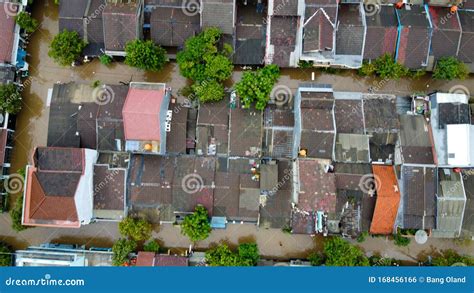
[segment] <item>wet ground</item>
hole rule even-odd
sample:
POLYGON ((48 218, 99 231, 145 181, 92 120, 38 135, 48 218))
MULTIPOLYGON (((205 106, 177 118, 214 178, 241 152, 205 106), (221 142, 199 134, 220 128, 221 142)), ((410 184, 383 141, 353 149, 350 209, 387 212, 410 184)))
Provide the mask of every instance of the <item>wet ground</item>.
MULTIPOLYGON (((42 27, 30 38, 28 61, 30 65, 30 76, 25 82, 26 86, 23 92, 24 107, 18 118, 11 171, 25 166, 30 161, 33 148, 38 145, 42 146, 46 144, 48 124, 49 109, 46 105, 47 91, 57 82, 66 82, 73 81, 91 84, 98 79, 102 83, 115 84, 132 81, 165 82, 176 91, 186 85, 187 81, 179 75, 179 70, 174 62, 169 64, 160 73, 147 73, 133 69, 121 63, 115 63, 107 68, 96 61, 74 68, 63 68, 55 64, 47 55, 49 43, 58 32, 58 23, 57 6, 53 4, 53 0, 36 0, 34 6, 34 17, 40 21, 42 27)), ((336 75, 327 74, 318 70, 284 69, 279 83, 295 91, 299 83, 312 82, 332 84, 335 90, 366 92, 370 86, 375 91, 392 93, 400 95, 409 95, 415 92, 430 92, 436 90, 448 90, 454 86, 462 85, 474 94, 474 83, 472 78, 464 81, 455 81, 447 83, 431 80, 428 75, 418 79, 406 79, 395 81, 361 78, 350 70, 336 75)), ((73 229, 31 228, 19 233, 12 230, 9 214, 0 214, 0 241, 4 241, 18 249, 47 242, 70 243, 99 247, 109 247, 119 237, 117 223, 97 223, 73 229)), ((214 231, 209 239, 198 244, 198 248, 203 248, 220 241, 226 241, 233 245, 241 241, 256 240, 263 255, 278 258, 291 258, 304 257, 311 249, 319 249, 321 242, 305 235, 289 235, 277 229, 265 230, 252 225, 230 225, 228 229, 214 231)), ((456 243, 451 240, 437 240, 431 239, 424 245, 411 244, 407 249, 394 247, 393 242, 380 238, 370 238, 361 245, 370 253, 375 252, 409 261, 433 249, 456 248, 456 243)), ((189 247, 189 241, 181 235, 179 228, 169 225, 160 227, 160 232, 155 235, 165 247, 189 247)), ((471 242, 470 246, 462 246, 456 249, 462 252, 473 254, 474 248, 471 242)), ((239 80, 241 71, 238 67, 231 81, 239 80)))

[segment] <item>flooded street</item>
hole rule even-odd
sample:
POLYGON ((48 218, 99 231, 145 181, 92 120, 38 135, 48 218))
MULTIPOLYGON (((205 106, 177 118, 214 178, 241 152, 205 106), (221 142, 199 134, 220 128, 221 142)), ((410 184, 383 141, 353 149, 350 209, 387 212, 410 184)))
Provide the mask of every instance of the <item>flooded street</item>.
MULTIPOLYGON (((11 170, 21 169, 30 161, 34 146, 46 146, 49 110, 46 99, 48 91, 55 83, 72 81, 88 84, 98 80, 103 84, 115 84, 133 81, 164 82, 176 92, 187 84, 187 80, 180 76, 178 66, 174 63, 169 63, 160 73, 152 73, 136 70, 118 62, 106 67, 96 60, 76 68, 59 67, 48 56, 48 47, 52 39, 58 32, 58 7, 53 4, 53 0, 36 0, 33 6, 33 16, 41 23, 41 27, 31 38, 28 49, 29 55, 27 59, 30 65, 30 77, 25 80, 25 87, 23 91, 24 106, 22 112, 18 116, 11 170)), ((428 75, 414 80, 382 81, 375 79, 358 77, 354 71, 347 71, 334 75, 311 69, 283 69, 279 83, 295 91, 301 82, 311 82, 332 84, 335 90, 365 92, 372 86, 376 91, 407 95, 417 92, 430 92, 436 90, 448 91, 452 86, 463 85, 474 94, 474 85, 473 78, 461 82, 457 81, 448 83, 431 80, 428 75), (314 71, 314 80, 311 79, 314 71)), ((110 247, 119 236, 117 224, 105 222, 87 225, 77 229, 31 228, 19 233, 12 230, 9 213, 0 214, 0 241, 4 241, 17 249, 48 242, 83 244, 89 247, 110 247)), ((309 251, 319 247, 311 237, 304 235, 289 235, 277 229, 268 230, 259 228, 254 225, 230 225, 228 229, 214 231, 209 239, 198 244, 198 248, 205 248, 209 245, 224 240, 236 245, 239 241, 251 239, 257 241, 263 255, 278 258, 290 258, 305 257, 309 251)), ((425 250, 432 248, 452 248, 456 244, 451 240, 430 240, 423 247, 412 244, 407 248, 394 249, 393 242, 387 243, 383 238, 370 238, 361 245, 368 251, 377 251, 382 254, 391 253, 399 259, 411 260, 425 250)), ((159 232, 155 235, 165 247, 188 247, 190 243, 180 232, 179 228, 170 225, 159 228, 159 232)), ((239 80, 242 72, 238 67, 232 78, 234 82, 239 80)), ((472 252, 474 248, 472 244, 460 251, 472 252)), ((14 198, 10 198, 10 203, 14 202, 14 198)))

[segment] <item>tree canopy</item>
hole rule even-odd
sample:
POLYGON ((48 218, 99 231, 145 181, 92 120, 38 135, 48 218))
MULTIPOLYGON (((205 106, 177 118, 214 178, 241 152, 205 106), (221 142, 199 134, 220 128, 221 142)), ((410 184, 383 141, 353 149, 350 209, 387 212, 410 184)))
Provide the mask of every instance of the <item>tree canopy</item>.
POLYGON ((9 246, 2 242, 0 242, 0 266, 11 266, 12 264, 12 258, 11 251, 9 247, 9 246))
POLYGON ((62 30, 64 31, 55 36, 50 46, 50 51, 49 49, 48 55, 56 61, 59 64, 63 66, 69 66, 78 59, 81 55, 84 48, 86 47, 87 43, 83 41, 77 32, 72 31, 62 30))
POLYGON ((121 238, 115 242, 112 248, 113 254, 112 258, 112 262, 114 266, 120 266, 129 261, 128 257, 130 253, 134 252, 137 247, 137 243, 135 241, 121 238))
POLYGON ((156 240, 152 239, 144 245, 143 250, 149 252, 153 252, 158 253, 160 249, 160 245, 159 244, 156 240))
POLYGON ((359 248, 352 245, 343 239, 339 237, 332 237, 325 241, 324 246, 323 253, 325 257, 325 264, 329 266, 368 266, 369 262, 363 251, 359 248))
POLYGON ((436 66, 433 72, 433 78, 440 80, 464 79, 468 76, 469 72, 468 68, 465 64, 454 57, 450 56, 451 57, 444 57, 437 61, 436 66))
POLYGON ((127 43, 125 49, 126 53, 125 64, 130 66, 149 71, 160 71, 164 66, 168 60, 166 56, 166 51, 161 47, 155 44, 150 40, 145 41, 141 40, 134 40, 127 43))
MULTIPOLYGON (((384 79, 397 79, 408 76, 411 74, 410 70, 401 64, 397 62, 390 54, 386 54, 374 60, 374 62, 364 62, 362 66, 359 70, 359 74, 365 76, 374 74, 384 79)), ((417 75, 420 75, 419 71, 414 73, 417 75)))
POLYGON ((146 240, 150 238, 152 233, 152 225, 144 219, 137 219, 130 217, 123 219, 119 224, 119 230, 122 235, 130 238, 136 241, 142 241, 146 240))
POLYGON ((450 249, 448 250, 442 251, 440 255, 432 258, 432 264, 435 266, 451 266, 457 264, 463 264, 469 266, 474 266, 474 259, 468 256, 459 255, 456 251, 450 249))
POLYGON ((31 33, 35 31, 39 24, 38 21, 31 16, 30 13, 24 11, 20 11, 15 17, 16 22, 20 27, 26 31, 26 32, 31 33))
POLYGON ((177 54, 177 61, 182 75, 195 83, 195 86, 192 87, 195 95, 201 102, 220 101, 224 96, 224 87, 222 82, 230 78, 233 70, 233 65, 230 56, 232 52, 232 48, 229 44, 224 44, 221 49, 219 44, 222 33, 218 28, 208 28, 198 35, 188 39, 185 43, 184 49, 177 54))
POLYGON ((0 110, 5 111, 11 114, 15 114, 19 113, 22 107, 22 98, 20 92, 19 92, 17 87, 13 84, 6 84, 4 85, 0 85, 0 110))
POLYGON ((270 95, 274 86, 280 75, 280 71, 278 65, 268 65, 263 68, 253 71, 245 71, 242 78, 235 86, 237 92, 245 108, 249 108, 254 103, 257 110, 264 110, 267 104, 270 99, 270 95))
POLYGON ((206 262, 209 266, 255 266, 260 258, 258 250, 257 244, 253 243, 247 243, 243 244, 240 244, 237 250, 237 252, 233 252, 226 244, 221 244, 207 251, 205 256, 206 262))
POLYGON ((181 226, 182 232, 184 235, 188 236, 190 240, 194 242, 206 239, 209 235, 211 231, 211 227, 209 222, 207 209, 201 205, 199 205, 195 208, 195 212, 193 214, 186 216, 181 226))

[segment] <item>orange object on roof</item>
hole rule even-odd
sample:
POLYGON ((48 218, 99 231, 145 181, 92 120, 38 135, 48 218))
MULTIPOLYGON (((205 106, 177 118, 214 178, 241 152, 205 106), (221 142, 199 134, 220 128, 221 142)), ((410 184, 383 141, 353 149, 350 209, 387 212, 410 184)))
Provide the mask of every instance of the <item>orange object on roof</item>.
POLYGON ((455 5, 450 8, 450 12, 454 14, 458 9, 459 8, 455 5))
POLYGON ((372 167, 374 175, 378 184, 377 197, 374 213, 371 224, 370 231, 371 234, 392 234, 399 207, 400 199, 400 193, 395 172, 392 166, 374 165, 372 167))
POLYGON ((399 9, 403 8, 404 4, 401 0, 399 3, 398 1, 395 5, 396 8, 399 9))

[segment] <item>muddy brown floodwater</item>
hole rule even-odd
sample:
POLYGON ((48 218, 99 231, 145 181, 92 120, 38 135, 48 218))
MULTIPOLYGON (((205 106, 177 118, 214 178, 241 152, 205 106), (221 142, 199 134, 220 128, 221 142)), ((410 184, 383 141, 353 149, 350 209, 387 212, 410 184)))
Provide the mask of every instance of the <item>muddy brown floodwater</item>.
MULTIPOLYGON (((30 77, 25 80, 25 87, 23 91, 24 107, 17 120, 17 125, 11 170, 16 170, 25 166, 30 160, 34 146, 46 146, 49 110, 46 104, 47 91, 56 83, 73 81, 90 84, 97 80, 103 83, 115 84, 132 81, 165 82, 176 92, 188 83, 181 75, 176 63, 169 63, 161 72, 155 73, 139 71, 117 62, 108 67, 102 65, 96 61, 74 68, 57 66, 48 56, 48 47, 54 35, 58 34, 58 9, 52 0, 35 0, 32 14, 41 23, 41 27, 31 38, 28 49, 28 61, 30 65, 30 77)), ((472 78, 461 82, 457 81, 446 83, 432 80, 428 75, 419 79, 383 80, 358 77, 354 71, 344 71, 336 75, 324 73, 319 70, 307 69, 283 69, 279 83, 295 91, 301 82, 311 82, 314 71, 314 82, 332 84, 335 90, 366 92, 370 86, 379 92, 386 92, 402 95, 408 95, 414 92, 430 92, 434 90, 448 90, 455 85, 463 85, 474 93, 474 84, 472 78)), ((47 242, 83 244, 88 246, 109 247, 119 236, 117 223, 96 223, 77 229, 33 228, 17 233, 11 229, 11 221, 8 213, 0 214, 0 241, 4 241, 18 249, 47 242)), ((288 235, 277 229, 260 229, 254 225, 231 225, 225 230, 214 231, 209 239, 198 244, 198 248, 205 248, 220 241, 225 241, 233 245, 251 238, 258 243, 262 255, 279 258, 305 257, 310 250, 321 249, 321 240, 304 235, 288 235)), ((395 257, 407 261, 413 261, 419 255, 431 249, 455 247, 453 241, 430 239, 427 244, 420 246, 412 243, 408 248, 398 248, 393 246, 393 241, 370 237, 361 245, 367 252, 379 252, 383 255, 395 257)), ((190 243, 180 232, 179 228, 168 225, 160 227, 154 234, 165 247, 188 247, 190 243)), ((237 67, 228 86, 241 77, 242 69, 237 67)), ((473 252, 472 244, 458 249, 467 253, 473 252)))

